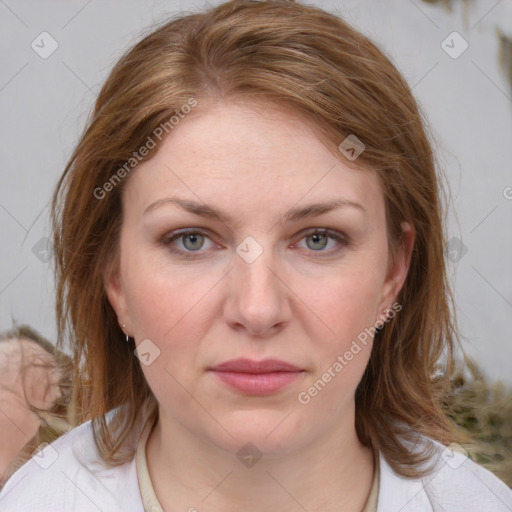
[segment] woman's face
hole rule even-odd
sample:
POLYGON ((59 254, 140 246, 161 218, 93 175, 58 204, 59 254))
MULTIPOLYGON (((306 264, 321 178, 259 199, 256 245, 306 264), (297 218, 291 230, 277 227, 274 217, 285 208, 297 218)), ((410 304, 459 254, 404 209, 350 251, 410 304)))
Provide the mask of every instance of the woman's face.
POLYGON ((399 257, 394 267, 389 266, 384 198, 376 172, 354 170, 343 164, 344 156, 334 157, 299 117, 270 103, 221 103, 194 112, 181 121, 151 160, 141 163, 131 174, 124 192, 119 274, 106 283, 109 298, 125 331, 136 339, 144 373, 160 407, 161 420, 183 427, 203 440, 235 453, 249 441, 271 456, 291 451, 321 438, 325 433, 354 429, 354 394, 369 359, 372 343, 371 329, 382 320, 383 311, 392 305, 406 275, 407 257, 399 257), (251 369, 256 375, 237 365, 229 371, 213 370, 223 363, 242 358, 257 362, 270 359, 292 364, 299 371, 283 373, 281 366, 251 369))

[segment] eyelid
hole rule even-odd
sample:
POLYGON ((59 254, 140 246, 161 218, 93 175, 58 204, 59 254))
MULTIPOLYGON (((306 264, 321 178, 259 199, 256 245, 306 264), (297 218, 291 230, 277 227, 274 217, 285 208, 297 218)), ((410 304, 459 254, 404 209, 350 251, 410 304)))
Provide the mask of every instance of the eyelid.
POLYGON ((298 242, 302 241, 305 238, 312 235, 317 234, 323 235, 335 240, 338 244, 338 247, 335 248, 328 251, 316 251, 310 250, 309 252, 314 254, 316 253, 318 257, 327 257, 335 255, 347 246, 351 245, 351 241, 348 236, 344 233, 339 231, 327 228, 310 228, 299 233, 300 238, 299 238, 298 242))
POLYGON ((327 228, 309 228, 300 232, 301 239, 305 237, 313 234, 317 234, 328 235, 336 239, 342 239, 348 242, 348 236, 341 232, 333 229, 327 228))
MULTIPOLYGON (((212 240, 211 233, 203 228, 184 228, 176 230, 167 233, 161 237, 161 242, 166 245, 168 245, 172 242, 181 238, 187 235, 194 234, 198 234, 207 238, 213 243, 216 243, 212 240)), ((187 251, 188 254, 195 252, 193 251, 187 251)), ((178 250, 178 252, 186 252, 184 251, 178 250)), ((201 251, 194 251, 198 253, 201 251)))
MULTIPOLYGON (((202 257, 208 252, 203 250, 193 251, 186 251, 170 247, 172 242, 190 234, 198 234, 207 238, 215 244, 211 237, 210 231, 203 228, 182 228, 165 234, 160 239, 160 243, 164 245, 169 251, 189 259, 202 257)), ((309 252, 319 255, 316 257, 328 257, 336 254, 350 244, 350 238, 344 233, 328 228, 309 228, 297 233, 298 241, 293 243, 292 246, 309 236, 316 234, 324 235, 336 241, 340 245, 337 248, 326 251, 316 251, 310 250, 309 252)))

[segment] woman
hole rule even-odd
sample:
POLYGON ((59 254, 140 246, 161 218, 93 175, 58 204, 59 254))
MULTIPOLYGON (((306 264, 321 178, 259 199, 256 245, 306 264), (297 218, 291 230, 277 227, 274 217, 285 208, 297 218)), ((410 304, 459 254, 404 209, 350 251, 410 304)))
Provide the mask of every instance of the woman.
POLYGON ((116 65, 98 97, 93 115, 58 185, 53 204, 58 285, 57 312, 61 344, 67 334, 74 342, 74 429, 40 453, 54 459, 44 470, 32 460, 13 476, 0 497, 2 510, 108 510, 131 511, 184 510, 431 511, 510 510, 512 494, 506 485, 460 452, 459 443, 469 442, 445 415, 440 402, 453 368, 456 336, 443 257, 442 212, 432 151, 418 107, 406 83, 385 55, 370 41, 341 20, 321 10, 288 1, 232 1, 203 12, 169 21, 140 41, 116 65))

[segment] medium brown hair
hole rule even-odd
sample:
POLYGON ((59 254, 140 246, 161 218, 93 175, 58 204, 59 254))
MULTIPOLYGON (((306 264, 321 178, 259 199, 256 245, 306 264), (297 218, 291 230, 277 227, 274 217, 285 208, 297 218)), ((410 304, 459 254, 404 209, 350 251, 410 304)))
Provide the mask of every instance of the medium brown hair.
MULTIPOLYGON (((285 0, 257 2, 231 1, 203 12, 167 20, 144 37, 118 61, 99 94, 91 118, 59 182, 53 200, 54 245, 57 282, 57 318, 60 343, 69 337, 74 355, 74 383, 73 400, 76 424, 92 418, 95 440, 106 463, 114 465, 127 461, 133 453, 122 451, 142 406, 155 418, 158 406, 133 352, 134 344, 126 343, 104 289, 105 271, 117 272, 123 189, 130 177, 128 170, 98 199, 96 193, 130 160, 153 132, 193 98, 200 106, 217 101, 241 98, 270 100, 287 107, 310 121, 326 146, 349 166, 376 169, 384 192, 391 257, 400 242, 402 220, 414 225, 416 236, 408 276, 397 300, 404 308, 377 333, 370 360, 356 392, 356 429, 362 443, 381 450, 393 468, 404 476, 420 476, 417 464, 428 459, 426 451, 414 454, 402 443, 410 429, 446 444, 457 440, 468 442, 442 410, 442 398, 455 365, 454 350, 457 338, 453 315, 453 301, 445 268, 443 212, 437 167, 424 117, 403 77, 380 48, 343 20, 320 9, 285 0), (365 150, 354 163, 346 160, 337 147, 350 134, 364 142, 365 150), (109 427, 104 414, 118 407, 113 423, 109 427)), ((158 149, 158 144, 145 159, 151 158, 158 149)))

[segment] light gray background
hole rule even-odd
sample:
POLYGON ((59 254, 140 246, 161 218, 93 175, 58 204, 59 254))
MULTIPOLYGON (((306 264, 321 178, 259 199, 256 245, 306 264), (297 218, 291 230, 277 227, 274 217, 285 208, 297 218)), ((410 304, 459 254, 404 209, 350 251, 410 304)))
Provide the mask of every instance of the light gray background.
MULTIPOLYGON (((454 9, 450 14, 441 6, 431 6, 420 0, 317 0, 308 2, 338 13, 379 44, 404 74, 429 119, 437 140, 439 157, 451 186, 450 237, 460 238, 467 251, 457 263, 450 263, 456 290, 456 298, 466 352, 479 362, 489 377, 512 383, 512 341, 511 330, 512 296, 512 198, 512 134, 512 92, 505 73, 499 66, 497 28, 512 38, 512 0, 477 0, 464 9, 460 1, 453 1, 454 9), (451 58, 440 45, 452 31, 457 31, 470 45, 458 59, 451 58)), ((0 330, 10 328, 12 317, 20 323, 28 323, 50 339, 56 338, 52 271, 42 252, 34 255, 33 247, 49 234, 48 203, 53 189, 77 140, 95 97, 113 64, 146 27, 165 15, 184 10, 193 11, 206 5, 203 1, 135 1, 91 0, 31 1, 0 0, 0 41, 1 55, 0 78, 1 145, 0 188, 0 330), (30 46, 44 30, 58 42, 58 49, 46 59, 41 58, 30 46)))

